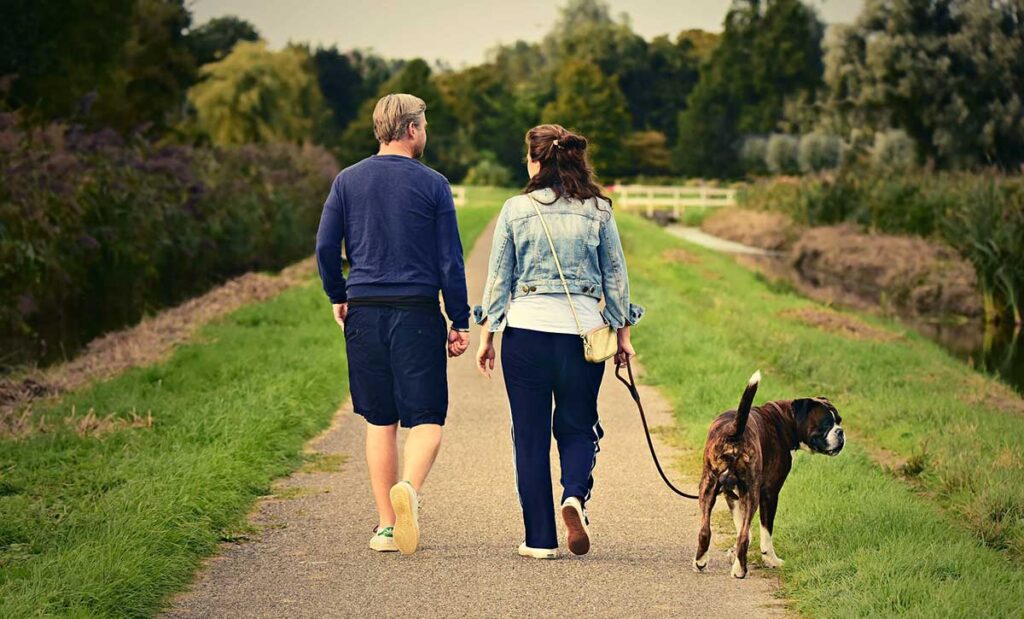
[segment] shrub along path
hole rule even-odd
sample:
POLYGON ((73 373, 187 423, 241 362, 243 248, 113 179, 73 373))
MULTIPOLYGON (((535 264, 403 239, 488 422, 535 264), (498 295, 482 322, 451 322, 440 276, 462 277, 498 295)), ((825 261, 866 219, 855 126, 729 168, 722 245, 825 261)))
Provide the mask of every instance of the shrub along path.
MULTIPOLYGON (((490 382, 477 373, 471 353, 450 362, 451 405, 444 446, 423 494, 421 551, 409 557, 375 553, 366 547, 375 518, 363 457, 363 422, 343 406, 332 427, 310 445, 327 460, 346 460, 340 471, 303 472, 285 481, 277 497, 260 503, 253 518, 260 531, 254 543, 226 544, 220 556, 209 562, 191 591, 177 599, 167 616, 504 616, 527 615, 564 616, 761 616, 781 613, 780 603, 771 596, 775 583, 756 567, 745 582, 732 579, 724 553, 714 552, 706 575, 691 572, 697 522, 695 502, 681 500, 663 487, 651 461, 632 400, 608 368, 599 403, 606 437, 602 440, 590 513, 594 544, 591 553, 581 559, 567 555, 552 563, 518 557, 515 552, 523 531, 514 486, 507 403, 499 371, 490 382)), ((486 272, 490 233, 484 232, 468 263, 471 299, 479 299, 486 272)), ((671 424, 671 410, 654 389, 643 387, 643 397, 655 424, 671 424)), ((342 348, 341 332, 320 345, 342 348)), ((668 445, 660 443, 665 460, 673 459, 668 445)))

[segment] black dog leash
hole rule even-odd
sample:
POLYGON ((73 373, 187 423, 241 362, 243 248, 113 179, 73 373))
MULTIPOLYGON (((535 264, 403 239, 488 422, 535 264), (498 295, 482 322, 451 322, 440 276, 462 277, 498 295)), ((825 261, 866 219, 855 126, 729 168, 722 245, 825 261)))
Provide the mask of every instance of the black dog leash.
POLYGON ((663 470, 656 454, 643 407, 633 374, 633 373, 628 357, 625 366, 627 369, 629 380, 625 380, 620 373, 623 365, 617 365, 615 373, 616 378, 626 386, 637 406, 640 414, 650 451, 657 469, 661 477, 665 483, 672 491, 681 496, 690 499, 699 499, 696 495, 689 494, 680 490, 668 479, 663 470))

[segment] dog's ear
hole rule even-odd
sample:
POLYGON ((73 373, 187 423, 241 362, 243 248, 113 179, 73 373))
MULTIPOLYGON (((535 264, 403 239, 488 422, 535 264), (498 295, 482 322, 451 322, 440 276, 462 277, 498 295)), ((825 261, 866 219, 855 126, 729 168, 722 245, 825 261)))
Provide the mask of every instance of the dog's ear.
POLYGON ((792 413, 796 421, 798 426, 803 426, 814 406, 821 404, 814 398, 801 398, 792 401, 791 407, 792 413))

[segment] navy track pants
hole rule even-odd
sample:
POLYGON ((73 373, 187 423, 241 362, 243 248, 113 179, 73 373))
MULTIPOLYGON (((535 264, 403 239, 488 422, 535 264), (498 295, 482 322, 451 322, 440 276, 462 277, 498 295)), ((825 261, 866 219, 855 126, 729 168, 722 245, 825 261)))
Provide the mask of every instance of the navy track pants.
POLYGON ((501 347, 501 363, 510 406, 516 483, 525 525, 525 543, 532 548, 557 548, 557 540, 549 459, 552 431, 557 443, 561 470, 562 500, 575 496, 584 503, 590 498, 600 438, 604 435, 598 419, 597 399, 604 372, 604 363, 594 364, 585 360, 579 335, 551 333, 508 327, 503 332, 501 347))

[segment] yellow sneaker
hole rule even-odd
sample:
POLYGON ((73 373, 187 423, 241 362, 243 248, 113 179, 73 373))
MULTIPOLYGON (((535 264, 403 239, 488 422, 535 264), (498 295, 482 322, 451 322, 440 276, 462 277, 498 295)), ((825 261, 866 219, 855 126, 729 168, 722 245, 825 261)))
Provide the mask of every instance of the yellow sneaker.
POLYGON ((413 554, 418 547, 419 537, 418 512, 418 497, 416 492, 409 481, 400 481, 391 488, 390 497, 396 517, 396 522, 393 533, 395 543, 400 552, 405 555, 413 554))

